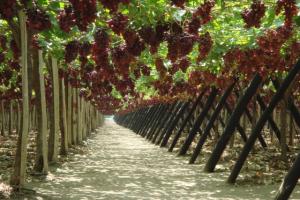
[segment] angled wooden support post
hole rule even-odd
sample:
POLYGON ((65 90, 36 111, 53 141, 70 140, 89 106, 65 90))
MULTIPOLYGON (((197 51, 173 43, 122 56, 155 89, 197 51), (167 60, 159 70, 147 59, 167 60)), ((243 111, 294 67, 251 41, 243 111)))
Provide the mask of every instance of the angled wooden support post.
POLYGON ((149 139, 152 135, 158 122, 162 119, 161 118, 166 111, 166 106, 162 104, 161 104, 157 110, 157 111, 153 116, 153 117, 146 130, 146 136, 145 134, 146 139, 148 139, 149 141, 149 139))
POLYGON ((178 121, 183 117, 185 112, 186 112, 190 104, 189 100, 188 102, 185 102, 181 108, 175 116, 174 121, 173 119, 169 127, 168 126, 164 135, 164 137, 161 143, 160 147, 165 147, 167 144, 169 139, 177 125, 178 121))
POLYGON ((127 128, 129 128, 136 133, 137 133, 137 130, 138 128, 141 124, 141 119, 145 113, 147 111, 145 110, 147 109, 143 108, 137 111, 137 115, 132 118, 132 123, 131 123, 132 125, 127 128))
POLYGON ((140 135, 142 133, 140 132, 143 127, 145 126, 145 122, 147 121, 147 117, 151 114, 152 110, 152 106, 148 106, 150 107, 142 108, 142 112, 141 113, 140 118, 135 119, 137 123, 134 130, 135 133, 140 135))
POLYGON ((288 108, 290 111, 292 115, 295 122, 300 129, 300 115, 299 111, 297 107, 293 102, 291 98, 289 98, 288 103, 288 108))
POLYGON ((198 131, 208 112, 212 106, 216 96, 217 96, 218 91, 217 90, 214 86, 211 90, 211 92, 203 108, 203 109, 196 120, 185 141, 180 149, 178 156, 179 155, 185 155, 189 148, 198 131))
POLYGON ((177 109, 178 105, 178 102, 172 104, 167 106, 168 107, 167 110, 163 115, 161 119, 162 120, 159 120, 156 126, 151 135, 153 135, 149 138, 153 144, 154 143, 156 142, 156 139, 161 131, 164 125, 165 123, 166 125, 168 118, 169 120, 169 114, 170 116, 172 112, 177 109))
POLYGON ((167 109, 166 105, 162 104, 157 112, 156 117, 154 117, 151 123, 151 125, 150 123, 146 134, 146 138, 147 140, 151 140, 152 137, 154 132, 155 132, 155 127, 156 129, 157 125, 162 118, 164 113, 168 110, 167 109))
POLYGON ((219 102, 216 107, 216 108, 211 117, 197 144, 197 145, 189 161, 190 164, 194 163, 198 156, 201 151, 202 147, 206 140, 214 124, 214 123, 217 119, 226 102, 226 101, 230 95, 236 83, 235 81, 234 83, 229 86, 226 90, 221 97, 219 102))
POLYGON ((182 102, 178 102, 175 108, 170 113, 170 115, 167 115, 166 118, 166 123, 163 123, 160 130, 158 131, 158 135, 155 137, 159 137, 158 138, 155 142, 156 145, 159 145, 161 142, 168 128, 169 127, 176 116, 179 110, 180 110, 184 103, 182 102))
POLYGON ((151 109, 151 113, 149 113, 147 117, 145 119, 144 126, 142 127, 140 131, 140 135, 143 137, 146 137, 148 133, 149 127, 152 123, 154 119, 154 118, 158 118, 158 114, 157 116, 159 109, 160 111, 160 106, 158 105, 154 105, 151 109))
POLYGON ((252 80, 250 84, 243 95, 240 97, 235 108, 232 113, 230 117, 223 133, 217 143, 205 167, 205 171, 209 172, 213 172, 217 163, 219 160, 229 141, 235 130, 236 126, 239 122, 240 118, 251 99, 254 96, 262 81, 262 78, 258 75, 260 74, 256 74, 252 80))
POLYGON ((235 164, 227 181, 230 183, 235 183, 236 179, 237 178, 239 173, 255 142, 260 133, 268 119, 268 118, 282 98, 284 98, 285 93, 294 79, 295 77, 298 73, 300 69, 300 60, 299 60, 296 65, 292 68, 272 98, 268 106, 260 117, 256 125, 252 131, 250 137, 249 137, 247 142, 243 148, 236 163, 235 164))
MULTIPOLYGON (((251 123, 253 119, 253 117, 250 113, 249 109, 248 109, 246 106, 245 111, 246 116, 251 123)), ((263 148, 266 148, 267 146, 267 145, 263 137, 262 136, 261 134, 259 137, 259 139, 258 137, 260 143, 263 148)), ((260 95, 258 94, 257 93, 255 97, 254 95, 255 100, 255 104, 257 100, 257 95, 260 95)), ((239 95, 237 91, 235 91, 236 96, 239 97, 239 95)), ((241 136, 244 138, 246 137, 241 136)), ((245 139, 244 141, 246 141, 245 139)))
POLYGON ((300 153, 298 153, 298 155, 292 166, 289 170, 283 181, 275 198, 275 200, 288 200, 295 187, 298 182, 298 180, 300 177, 300 153))
MULTIPOLYGON (((281 134, 279 129, 272 117, 270 114, 268 117, 268 121, 270 126, 273 130, 275 134, 278 139, 279 143, 280 141, 280 136, 281 134)), ((266 108, 266 106, 263 100, 260 95, 257 95, 257 100, 263 112, 266 108)))
MULTIPOLYGON (((291 113, 291 115, 292 115, 295 122, 300 129, 300 115, 299 111, 297 107, 294 103, 292 98, 290 96, 288 99, 288 109, 291 113)), ((278 80, 272 80, 272 82, 275 88, 278 89, 280 85, 278 80)))
POLYGON ((160 112, 161 106, 159 105, 155 105, 151 110, 151 112, 147 117, 145 120, 145 124, 143 128, 141 129, 140 134, 145 138, 148 133, 148 131, 153 121, 158 118, 159 110, 160 112))
POLYGON ((170 152, 174 151, 173 150, 173 149, 177 143, 177 142, 181 135, 188 121, 190 121, 192 115, 196 110, 196 108, 202 99, 203 96, 205 92, 204 90, 203 92, 201 92, 196 100, 193 104, 191 109, 190 110, 188 114, 181 125, 180 129, 177 132, 168 150, 170 152))
MULTIPOLYGON (((244 142, 248 141, 247 140, 247 136, 246 133, 244 129, 240 124, 240 122, 238 122, 236 126, 236 128, 240 134, 240 135, 244 142)), ((225 107, 228 113, 231 114, 232 112, 232 110, 226 101, 225 103, 225 107)))

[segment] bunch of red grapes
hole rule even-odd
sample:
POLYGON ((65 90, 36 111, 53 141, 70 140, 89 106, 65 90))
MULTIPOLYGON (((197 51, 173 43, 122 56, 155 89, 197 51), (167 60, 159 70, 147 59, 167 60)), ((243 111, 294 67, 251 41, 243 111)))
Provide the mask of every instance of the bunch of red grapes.
POLYGON ((211 14, 212 10, 212 9, 215 5, 215 1, 213 0, 207 0, 202 4, 201 4, 193 14, 193 18, 200 18, 201 24, 202 25, 203 25, 209 22, 212 18, 211 14))
POLYGON ((2 64, 5 60, 5 56, 3 52, 0 52, 0 64, 2 64))
POLYGON ((142 65, 141 67, 141 71, 144 76, 150 76, 151 70, 147 65, 142 65))
POLYGON ((135 68, 133 72, 135 79, 136 80, 140 78, 141 76, 141 71, 139 67, 137 68, 135 68))
POLYGON ((180 70, 185 73, 187 69, 190 65, 190 62, 188 58, 186 57, 184 57, 174 63, 173 64, 171 68, 168 69, 170 70, 168 70, 171 75, 175 74, 176 72, 180 70))
POLYGON ((285 20, 285 25, 290 26, 292 25, 293 21, 293 17, 298 15, 298 8, 295 0, 278 0, 276 4, 276 12, 277 16, 282 10, 284 10, 285 20))
POLYGON ((3 19, 7 20, 11 20, 16 14, 16 0, 1 0, 0 7, 0 14, 3 19))
POLYGON ((185 82, 176 82, 170 89, 169 94, 172 96, 174 96, 187 92, 188 89, 192 87, 187 83, 185 82))
POLYGON ((104 67, 108 67, 109 65, 109 53, 110 39, 108 33, 103 29, 99 29, 95 34, 94 39, 95 37, 95 42, 92 47, 92 57, 95 62, 98 66, 104 67))
POLYGON ((213 41, 209 33, 210 32, 206 32, 206 33, 200 36, 199 41, 199 54, 197 60, 199 62, 200 62, 208 56, 210 51, 211 51, 213 45, 213 41))
POLYGON ((168 82, 161 81, 157 80, 159 81, 156 81, 152 83, 155 89, 156 90, 157 90, 159 95, 162 96, 163 96, 169 93, 170 87, 171 89, 171 84, 167 83, 168 82))
POLYGON ((300 56, 300 42, 298 41, 294 41, 288 48, 287 54, 285 59, 287 60, 287 64, 290 68, 291 67, 297 62, 297 60, 300 56))
POLYGON ((211 15, 212 9, 215 5, 215 1, 213 0, 206 0, 204 3, 199 6, 193 14, 191 21, 186 25, 188 26, 187 28, 189 33, 191 34, 198 35, 198 31, 201 26, 208 23, 210 20, 211 22, 212 17, 211 15))
POLYGON ((20 71, 21 67, 19 63, 19 62, 11 60, 9 60, 8 63, 9 67, 14 70, 18 72, 20 71))
POLYGON ((261 19, 263 18, 265 14, 266 8, 263 2, 259 0, 254 0, 251 6, 251 9, 245 9, 241 14, 243 19, 246 24, 245 27, 248 28, 254 27, 259 28, 261 23, 261 19))
POLYGON ((83 66, 85 66, 88 60, 87 61, 87 56, 91 54, 92 45, 88 42, 83 42, 83 43, 79 45, 79 50, 80 60, 83 68, 83 66))
POLYGON ((186 0, 171 0, 172 5, 174 5, 181 8, 184 8, 184 3, 185 5, 186 0))
POLYGON ((292 35, 292 31, 293 31, 292 27, 286 26, 281 26, 280 28, 267 30, 263 35, 257 38, 257 44, 258 44, 260 49, 265 52, 268 53, 272 54, 273 53, 279 53, 280 50, 282 46, 292 35))
POLYGON ((90 55, 92 47, 92 45, 88 42, 82 42, 84 43, 80 44, 79 49, 79 55, 82 57, 88 57, 86 56, 90 55))
POLYGON ((190 34, 194 34, 197 35, 200 27, 201 27, 201 20, 199 18, 195 17, 193 18, 192 18, 190 22, 188 24, 188 31, 190 34))
POLYGON ((247 80, 252 78, 253 74, 257 72, 263 77, 265 77, 269 74, 274 72, 277 70, 282 71, 286 70, 289 62, 281 56, 281 50, 283 46, 288 40, 292 35, 293 29, 289 26, 284 25, 276 29, 272 29, 268 30, 261 36, 257 38, 258 47, 253 49, 248 49, 244 50, 236 49, 231 50, 225 54, 224 59, 225 69, 229 72, 235 70, 240 71, 244 73, 247 80))
POLYGON ((224 63, 224 70, 222 71, 229 71, 236 68, 237 65, 240 64, 240 61, 243 54, 242 50, 238 48, 233 48, 235 49, 229 49, 231 50, 227 51, 223 57, 224 63))
POLYGON ((158 57, 158 58, 155 59, 155 63, 156 69, 160 75, 161 78, 165 77, 165 76, 167 72, 167 70, 164 64, 163 59, 158 57))
POLYGON ((116 12, 118 9, 119 4, 122 3, 126 5, 128 5, 130 2, 130 0, 98 0, 102 3, 103 7, 107 8, 108 9, 112 12, 116 12))
POLYGON ((40 32, 51 28, 52 24, 51 23, 50 18, 46 13, 45 11, 40 9, 41 8, 30 8, 32 9, 28 9, 27 12, 28 19, 27 20, 27 27, 32 30, 35 31, 40 32))
POLYGON ((118 35, 119 35, 124 32, 128 24, 128 17, 122 14, 122 13, 118 13, 114 15, 112 19, 107 22, 109 27, 113 30, 112 31, 118 35))
POLYGON ((79 48, 80 44, 78 41, 74 40, 70 42, 66 45, 65 50, 65 61, 66 63, 70 63, 77 58, 79 52, 79 48))
POLYGON ((97 4, 96 0, 68 0, 71 2, 74 12, 74 16, 76 20, 76 24, 81 31, 87 31, 87 28, 90 23, 94 22, 97 16, 97 4))
POLYGON ((115 73, 113 67, 111 65, 108 67, 101 67, 98 71, 100 74, 100 80, 103 81, 111 81, 113 82, 115 78, 115 73))
POLYGON ((187 69, 190 65, 191 64, 188 58, 186 57, 184 57, 180 59, 179 62, 179 67, 181 70, 181 71, 185 73, 187 69))
POLYGON ((198 71, 192 71, 189 76, 189 84, 195 86, 196 86, 200 84, 210 85, 211 83, 215 82, 216 78, 216 75, 208 71, 200 71, 196 70, 198 71))
POLYGON ((75 16, 74 12, 73 14, 73 10, 72 6, 67 6, 59 13, 58 18, 58 20, 61 31, 62 30, 67 33, 69 33, 70 32, 72 27, 76 25, 75 16))
POLYGON ((194 45, 197 40, 196 36, 187 33, 184 33, 180 34, 173 34, 169 35, 168 42, 168 51, 167 58, 173 62, 176 62, 176 60, 186 56, 187 55, 192 51, 194 45))
POLYGON ((282 26, 274 30, 269 30, 262 36, 257 39, 257 43, 259 46, 259 48, 262 53, 260 53, 260 57, 262 57, 265 67, 265 68, 270 70, 271 71, 279 70, 281 71, 286 70, 287 66, 282 57, 280 52, 283 46, 289 39, 292 36, 293 32, 293 27, 285 25, 282 26))
POLYGON ((135 31, 128 29, 122 34, 124 39, 126 43, 126 48, 129 53, 133 56, 137 56, 136 57, 141 55, 142 51, 144 51, 146 47, 145 48, 145 44, 141 39, 138 34, 135 31))
POLYGON ((19 58, 21 55, 20 49, 19 49, 15 40, 11 40, 10 45, 10 49, 11 49, 13 53, 13 57, 15 60, 19 60, 19 58))
POLYGON ((128 52, 126 46, 122 46, 124 45, 116 47, 111 51, 112 55, 112 60, 116 68, 116 72, 117 72, 121 75, 128 75, 129 73, 129 68, 130 64, 133 60, 133 56, 128 52))
POLYGON ((165 39, 165 35, 168 30, 169 30, 169 26, 167 24, 159 23, 158 23, 155 28, 149 27, 143 27, 139 32, 140 37, 141 37, 146 44, 150 45, 150 53, 154 54, 156 53, 161 42, 165 39))
POLYGON ((7 43, 7 39, 6 36, 2 35, 0 35, 0 45, 1 49, 5 51, 6 49, 7 51, 7 45, 6 47, 7 43))

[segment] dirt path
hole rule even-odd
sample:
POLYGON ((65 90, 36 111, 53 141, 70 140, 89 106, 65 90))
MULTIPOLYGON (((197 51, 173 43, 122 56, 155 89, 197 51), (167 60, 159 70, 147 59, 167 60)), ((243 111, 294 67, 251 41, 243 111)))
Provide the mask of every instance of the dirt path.
MULTIPOLYGON (((117 125, 112 121, 107 121, 94 138, 89 140, 89 149, 88 154, 78 155, 71 161, 64 164, 52 174, 48 176, 49 181, 35 181, 31 183, 31 187, 37 191, 37 199, 73 199, 167 199, 231 199, 273 199, 279 185, 259 186, 231 186, 226 184, 227 173, 218 173, 208 174, 202 172, 203 166, 187 164, 187 158, 177 156, 152 144, 128 130, 117 125)), ((300 199, 300 192, 298 188, 294 193, 293 199, 300 199)))

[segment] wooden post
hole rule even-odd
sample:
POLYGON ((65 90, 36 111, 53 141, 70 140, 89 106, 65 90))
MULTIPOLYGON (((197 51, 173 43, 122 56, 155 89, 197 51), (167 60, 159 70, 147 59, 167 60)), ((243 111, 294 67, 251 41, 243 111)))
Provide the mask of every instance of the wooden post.
POLYGON ((77 87, 76 91, 77 111, 77 132, 76 130, 78 137, 78 143, 81 144, 83 140, 82 130, 81 117, 81 97, 79 95, 79 90, 77 87))
POLYGON ((165 133, 162 141, 160 147, 165 147, 167 144, 169 139, 177 125, 179 120, 184 116, 184 114, 186 111, 190 103, 189 101, 187 102, 185 102, 178 112, 178 113, 175 114, 175 116, 174 120, 171 121, 170 126, 168 126, 165 133))
POLYGON ((272 112, 277 105, 284 96, 290 85, 300 70, 300 59, 295 66, 290 71, 287 76, 284 80, 275 94, 272 98, 268 106, 260 117, 254 129, 252 129, 251 134, 241 152, 237 161, 234 166, 228 179, 229 184, 230 183, 234 183, 244 163, 254 144, 261 131, 269 117, 272 112))
POLYGON ((205 105, 203 106, 203 110, 201 111, 194 124, 192 129, 191 129, 182 146, 179 151, 178 155, 185 155, 194 139, 202 124, 205 118, 208 114, 208 112, 211 108, 218 92, 216 88, 213 87, 207 100, 206 101, 205 105))
POLYGON ((174 147, 176 146, 177 142, 179 139, 186 125, 191 118, 193 113, 194 113, 200 101, 201 101, 204 94, 204 92, 202 92, 197 98, 193 104, 191 109, 190 110, 188 114, 185 118, 182 124, 181 125, 181 126, 177 132, 168 150, 170 152, 172 152, 174 147))
POLYGON ((300 176, 300 169, 299 171, 300 165, 300 153, 299 153, 291 168, 289 170, 283 181, 275 198, 275 200, 287 200, 291 194, 297 183, 300 176))
POLYGON ((72 104, 73 106, 72 99, 72 89, 70 83, 68 83, 67 90, 67 125, 68 145, 71 145, 72 143, 72 104))
POLYGON ((54 57, 51 60, 51 64, 52 84, 52 92, 53 96, 52 103, 52 112, 53 112, 51 120, 50 118, 50 123, 52 123, 52 128, 50 132, 49 139, 49 154, 48 154, 50 163, 51 162, 56 163, 58 158, 58 152, 59 132, 59 87, 58 74, 57 61, 54 57))
POLYGON ((63 155, 67 155, 68 149, 68 131, 67 122, 66 103, 66 99, 65 90, 66 92, 65 85, 65 81, 63 77, 60 81, 60 122, 61 140, 61 145, 60 154, 63 155))
POLYGON ((1 112, 2 110, 1 115, 2 118, 1 123, 1 135, 3 136, 7 135, 5 133, 5 111, 4 104, 4 100, 2 100, 1 103, 1 112))
POLYGON ((235 108, 228 121, 223 133, 218 141, 218 142, 211 155, 205 167, 205 171, 209 172, 213 172, 215 167, 227 145, 230 139, 236 128, 236 126, 239 122, 240 118, 242 115, 249 102, 256 92, 262 81, 262 79, 257 73, 252 80, 249 86, 246 90, 243 96, 240 97, 235 108))
POLYGON ((9 103, 9 132, 8 130, 9 135, 12 135, 13 131, 13 115, 12 104, 12 100, 10 100, 9 103))
POLYGON ((77 132, 78 131, 77 128, 76 121, 77 117, 76 119, 77 111, 77 107, 75 107, 77 102, 76 91, 77 90, 73 88, 71 89, 72 91, 72 119, 72 144, 75 145, 76 145, 78 141, 77 132))
POLYGON ((37 96, 36 99, 37 99, 36 106, 38 122, 38 126, 37 143, 36 155, 35 170, 43 174, 47 174, 48 170, 48 158, 47 133, 48 133, 47 128, 47 114, 45 87, 43 70, 44 64, 43 58, 42 51, 38 50, 37 61, 38 61, 37 65, 34 63, 33 71, 37 77, 35 77, 37 83, 33 83, 35 91, 37 96))
POLYGON ((25 183, 26 166, 27 158, 27 149, 29 126, 28 128, 29 122, 29 108, 28 85, 28 80, 27 57, 27 35, 26 24, 27 18, 24 11, 22 9, 19 13, 20 24, 21 36, 21 56, 22 88, 22 126, 18 140, 17 149, 15 160, 14 171, 11 177, 11 184, 16 187, 23 187, 25 183))
POLYGON ((82 127, 83 140, 86 140, 87 138, 87 107, 86 109, 87 102, 84 100, 82 100, 82 123, 83 129, 82 127))
POLYGON ((226 102, 226 101, 231 93, 236 83, 235 81, 233 84, 228 87, 222 96, 219 102, 216 107, 216 108, 211 117, 208 124, 207 125, 201 136, 193 153, 189 161, 190 164, 194 163, 196 159, 201 151, 202 147, 206 140, 217 118, 220 114, 226 102))

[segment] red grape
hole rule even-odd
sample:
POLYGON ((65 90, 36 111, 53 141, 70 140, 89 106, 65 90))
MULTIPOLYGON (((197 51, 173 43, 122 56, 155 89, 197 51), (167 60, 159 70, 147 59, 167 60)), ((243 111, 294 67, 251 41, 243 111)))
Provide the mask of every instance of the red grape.
POLYGON ((251 6, 251 9, 245 9, 242 13, 242 17, 245 23, 246 23, 245 27, 247 28, 254 27, 259 28, 260 26, 261 20, 265 14, 266 8, 263 2, 259 0, 253 0, 253 2, 251 6))
POLYGON ((34 31, 40 32, 51 28, 52 25, 49 17, 46 13, 45 11, 35 7, 36 8, 27 9, 27 17, 28 15, 27 24, 28 28, 34 31))
POLYGON ((66 63, 70 63, 71 62, 77 58, 79 49, 79 45, 80 45, 78 41, 75 40, 70 42, 66 45, 65 50, 65 59, 66 63))

